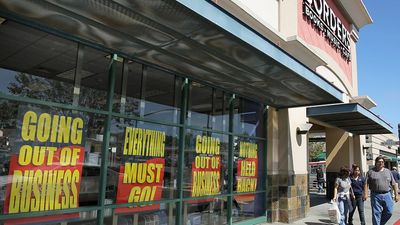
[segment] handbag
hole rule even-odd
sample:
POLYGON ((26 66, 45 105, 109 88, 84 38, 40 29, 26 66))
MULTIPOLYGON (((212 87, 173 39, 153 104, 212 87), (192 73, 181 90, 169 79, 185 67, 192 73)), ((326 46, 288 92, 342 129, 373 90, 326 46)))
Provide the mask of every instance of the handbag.
POLYGON ((330 205, 328 209, 328 214, 330 219, 332 223, 339 224, 341 217, 341 216, 337 203, 331 200, 330 205))

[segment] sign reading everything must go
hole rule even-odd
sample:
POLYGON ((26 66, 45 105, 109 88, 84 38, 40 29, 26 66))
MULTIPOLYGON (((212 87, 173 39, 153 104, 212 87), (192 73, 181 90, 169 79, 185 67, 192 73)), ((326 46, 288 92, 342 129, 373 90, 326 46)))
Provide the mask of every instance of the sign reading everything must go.
POLYGON ((350 45, 350 34, 341 21, 335 14, 333 10, 329 6, 325 0, 303 0, 303 13, 311 22, 316 28, 322 32, 329 43, 335 48, 341 52, 341 56, 346 60, 349 61, 351 60, 350 45))

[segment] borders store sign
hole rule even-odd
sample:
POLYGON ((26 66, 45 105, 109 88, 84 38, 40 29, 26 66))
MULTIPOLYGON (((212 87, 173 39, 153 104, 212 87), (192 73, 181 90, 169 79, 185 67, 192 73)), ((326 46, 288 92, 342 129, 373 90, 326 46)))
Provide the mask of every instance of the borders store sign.
POLYGON ((315 27, 323 34, 332 47, 341 52, 341 56, 347 61, 351 61, 350 44, 350 34, 341 21, 335 14, 333 10, 329 6, 325 0, 303 0, 303 13, 311 23, 315 27))

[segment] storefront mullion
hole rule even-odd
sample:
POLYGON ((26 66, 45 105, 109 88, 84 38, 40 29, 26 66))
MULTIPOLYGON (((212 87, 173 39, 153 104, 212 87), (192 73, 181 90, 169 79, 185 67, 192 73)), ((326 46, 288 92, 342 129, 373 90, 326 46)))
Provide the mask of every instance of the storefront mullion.
MULTIPOLYGON (((267 189, 268 182, 267 179, 267 165, 268 159, 267 161, 268 151, 268 144, 267 140, 268 136, 268 112, 269 106, 265 105, 264 110, 263 116, 264 124, 263 128, 264 132, 264 137, 267 139, 264 141, 263 156, 263 162, 262 171, 264 171, 263 177, 261 181, 262 181, 261 186, 262 186, 264 191, 268 190, 267 189)), ((267 199, 267 194, 266 197, 267 199)), ((265 200, 267 200, 266 198, 265 200)))
POLYGON ((183 190, 184 168, 184 159, 185 139, 186 135, 187 115, 188 102, 189 90, 189 80, 185 77, 182 83, 181 94, 181 105, 180 124, 183 126, 179 128, 179 138, 178 159, 177 182, 177 197, 179 200, 176 205, 175 224, 178 225, 182 224, 183 206, 183 190))
POLYGON ((233 94, 229 100, 229 118, 228 129, 230 134, 229 135, 229 142, 228 152, 229 150, 228 159, 228 194, 229 194, 227 202, 227 224, 230 225, 232 224, 232 216, 233 194, 233 183, 235 178, 234 177, 233 171, 234 165, 233 167, 234 161, 234 141, 233 137, 234 117, 234 107, 235 95, 233 94))
POLYGON ((98 201, 100 204, 98 205, 102 208, 97 213, 97 225, 103 225, 105 199, 107 176, 108 154, 109 149, 110 131, 112 115, 113 99, 115 84, 115 70, 117 55, 113 54, 110 60, 108 86, 107 98, 106 107, 108 114, 105 123, 104 136, 102 148, 101 166, 100 168, 101 172, 100 174, 99 197, 98 201))

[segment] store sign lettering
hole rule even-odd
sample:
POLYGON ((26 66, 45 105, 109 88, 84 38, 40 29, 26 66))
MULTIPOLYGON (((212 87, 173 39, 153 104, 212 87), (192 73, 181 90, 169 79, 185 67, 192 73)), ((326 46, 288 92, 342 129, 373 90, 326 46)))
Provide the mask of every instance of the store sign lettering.
MULTIPOLYGON (((258 172, 258 145, 255 143, 245 142, 241 141, 239 144, 239 161, 238 159, 237 164, 236 181, 237 179, 236 191, 239 193, 252 192, 256 191, 257 187, 258 172)), ((254 194, 247 194, 243 195, 234 196, 237 201, 242 201, 246 202, 254 200, 255 196, 254 194)))
MULTIPOLYGON (((136 203, 150 201, 160 200, 161 198, 164 177, 165 163, 164 155, 165 151, 165 142, 166 136, 164 132, 154 130, 130 127, 125 127, 125 133, 124 144, 122 153, 124 158, 130 158, 133 156, 137 157, 133 163, 128 160, 121 166, 118 180, 117 203, 136 203)), ((155 210, 160 209, 160 204, 153 204, 137 207, 119 208, 114 211, 117 213, 140 212, 142 211, 155 210)))
MULTIPOLYGON (((220 173, 221 167, 220 160, 221 160, 220 153, 220 139, 208 136, 197 135, 196 137, 195 156, 194 161, 192 164, 192 185, 191 196, 194 197, 207 196, 212 195, 216 195, 220 193, 220 173)), ((210 199, 206 199, 203 201, 207 201, 210 199)))
POLYGON ((349 61, 351 60, 350 45, 350 34, 341 21, 335 14, 331 8, 327 4, 326 0, 303 0, 303 13, 312 24, 319 30, 323 33, 326 39, 331 45, 333 47, 341 52, 341 56, 346 60, 349 61))
MULTIPOLYGON (((82 166, 84 159, 84 139, 86 135, 87 125, 87 119, 81 115, 73 114, 68 115, 43 112, 39 109, 21 107, 19 111, 17 131, 18 135, 16 147, 10 160, 9 179, 9 183, 7 186, 5 209, 5 214, 55 210, 77 208, 79 207, 79 194, 82 170, 82 166)), ((6 221, 5 224, 18 224, 41 223, 47 221, 58 220, 61 218, 67 218, 80 217, 76 212, 71 214, 57 215, 52 215, 44 217, 36 217, 32 219, 19 219, 6 221)))

